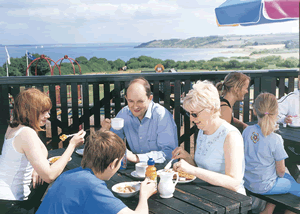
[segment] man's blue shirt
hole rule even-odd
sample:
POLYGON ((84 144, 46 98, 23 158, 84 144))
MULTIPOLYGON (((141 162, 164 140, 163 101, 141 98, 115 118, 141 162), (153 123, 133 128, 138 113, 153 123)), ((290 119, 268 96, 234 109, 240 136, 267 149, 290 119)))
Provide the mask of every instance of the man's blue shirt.
POLYGON ((48 192, 42 202, 36 214, 64 214, 77 213, 92 214, 96 213, 111 214, 117 214, 121 210, 126 207, 123 202, 114 196, 111 191, 107 188, 106 183, 95 176, 92 170, 88 168, 82 169, 82 167, 79 167, 72 170, 66 172, 59 176, 52 186, 49 188, 48 192))
MULTIPOLYGON (((155 151, 162 151, 166 155, 166 159, 172 159, 172 152, 178 145, 177 129, 171 113, 167 109, 162 106, 151 101, 149 105, 146 113, 144 117, 141 121, 133 115, 128 106, 126 106, 118 113, 116 117, 124 119, 124 127, 120 130, 110 129, 124 140, 125 136, 132 152, 136 154, 144 154, 155 151)), ((142 157, 139 155, 140 161, 144 161, 148 159, 147 157, 142 157)))

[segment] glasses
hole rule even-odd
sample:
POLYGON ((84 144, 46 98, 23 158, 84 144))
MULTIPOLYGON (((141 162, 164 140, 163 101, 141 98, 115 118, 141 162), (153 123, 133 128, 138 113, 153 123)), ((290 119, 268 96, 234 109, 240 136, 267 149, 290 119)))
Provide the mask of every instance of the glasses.
POLYGON ((204 110, 203 108, 200 112, 196 113, 192 113, 186 112, 186 114, 189 118, 190 116, 190 115, 195 118, 199 117, 197 116, 204 110))

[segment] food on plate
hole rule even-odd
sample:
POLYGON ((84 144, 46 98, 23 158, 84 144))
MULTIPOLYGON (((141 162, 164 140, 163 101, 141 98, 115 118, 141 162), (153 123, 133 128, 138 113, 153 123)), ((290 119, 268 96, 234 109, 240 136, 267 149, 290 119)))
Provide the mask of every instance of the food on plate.
POLYGON ((51 159, 50 162, 50 163, 54 164, 53 163, 57 161, 60 157, 55 157, 51 159))
POLYGON ((63 134, 59 137, 61 141, 65 141, 67 139, 67 135, 63 134))
POLYGON ((185 178, 187 180, 191 180, 195 178, 195 176, 181 171, 178 171, 178 174, 180 178, 185 178))
MULTIPOLYGON (((188 180, 192 180, 196 177, 193 175, 191 175, 182 171, 178 171, 179 179, 181 181, 188 180)), ((167 169, 169 170, 165 170, 165 172, 173 172, 173 169, 167 169)), ((174 173, 173 179, 176 179, 176 175, 174 173)))
POLYGON ((122 186, 124 187, 121 186, 119 187, 117 187, 117 191, 120 193, 131 193, 136 191, 136 189, 134 187, 130 186, 122 186))

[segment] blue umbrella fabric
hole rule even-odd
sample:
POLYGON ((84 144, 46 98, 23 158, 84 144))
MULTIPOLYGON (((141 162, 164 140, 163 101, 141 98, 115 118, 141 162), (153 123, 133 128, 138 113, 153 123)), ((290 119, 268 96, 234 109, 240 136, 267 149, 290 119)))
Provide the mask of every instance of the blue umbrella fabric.
POLYGON ((242 26, 246 26, 262 24, 277 22, 289 21, 299 19, 299 0, 228 0, 217 8, 215 10, 217 21, 220 26, 225 25, 230 25, 239 24, 242 26))

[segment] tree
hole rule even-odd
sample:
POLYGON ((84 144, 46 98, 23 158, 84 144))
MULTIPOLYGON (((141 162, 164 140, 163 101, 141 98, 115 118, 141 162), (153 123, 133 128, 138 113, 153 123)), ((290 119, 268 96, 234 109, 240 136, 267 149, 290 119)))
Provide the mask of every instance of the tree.
POLYGON ((86 57, 82 56, 75 58, 75 60, 80 64, 88 64, 89 61, 88 61, 86 57))
POLYGON ((161 64, 163 64, 165 68, 174 68, 176 66, 176 62, 173 60, 168 59, 166 60, 161 64))

